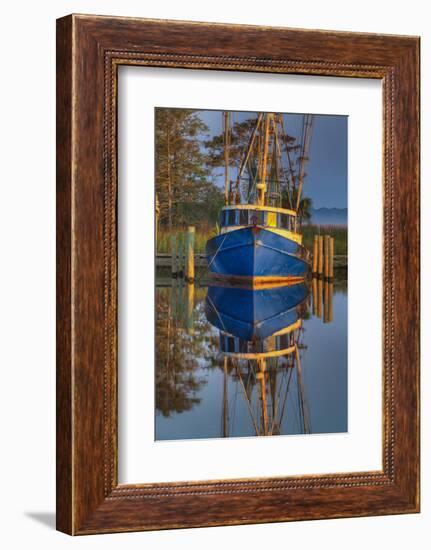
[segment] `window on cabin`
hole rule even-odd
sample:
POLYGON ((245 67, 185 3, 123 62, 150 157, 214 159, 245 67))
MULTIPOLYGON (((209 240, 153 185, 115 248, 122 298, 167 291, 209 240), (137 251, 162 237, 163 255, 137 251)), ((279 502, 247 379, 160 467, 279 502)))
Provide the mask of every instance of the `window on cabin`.
POLYGON ((235 225, 236 221, 236 211, 234 210, 229 210, 227 211, 228 215, 227 220, 227 224, 228 226, 232 226, 235 225))
POLYGON ((235 341, 233 337, 228 337, 227 340, 227 351, 230 352, 235 352, 235 341))
POLYGON ((238 351, 241 353, 247 353, 248 349, 248 342, 245 340, 239 340, 239 344, 238 351))
POLYGON ((250 210, 249 215, 249 223, 255 225, 264 225, 264 213, 265 212, 261 211, 250 210))
POLYGON ((280 214, 280 227, 284 229, 289 229, 290 227, 290 223, 289 216, 286 214, 280 214))
POLYGON ((286 349, 289 347, 288 336, 289 335, 285 334, 279 337, 279 342, 278 349, 286 349))
POLYGON ((239 225, 248 225, 248 211, 244 209, 240 210, 239 211, 239 225))

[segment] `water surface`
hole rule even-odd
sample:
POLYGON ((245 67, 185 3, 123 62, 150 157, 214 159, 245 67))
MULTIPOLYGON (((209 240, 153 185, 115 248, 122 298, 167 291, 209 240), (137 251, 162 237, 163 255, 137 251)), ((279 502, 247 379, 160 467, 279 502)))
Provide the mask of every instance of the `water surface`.
POLYGON ((155 431, 157 440, 187 439, 345 432, 347 428, 347 282, 338 280, 331 284, 316 280, 292 289, 267 289, 258 293, 241 289, 189 285, 180 280, 156 279, 156 400, 155 431))

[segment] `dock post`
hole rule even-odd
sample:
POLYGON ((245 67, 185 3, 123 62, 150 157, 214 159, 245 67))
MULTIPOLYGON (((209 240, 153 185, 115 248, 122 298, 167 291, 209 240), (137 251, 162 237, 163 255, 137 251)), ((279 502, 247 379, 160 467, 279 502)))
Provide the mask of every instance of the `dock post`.
POLYGON ((183 233, 179 233, 178 242, 178 257, 177 272, 177 276, 181 278, 182 277, 184 276, 184 248, 185 244, 184 242, 185 238, 183 233))
POLYGON ((171 251, 171 276, 174 278, 178 277, 177 276, 177 246, 176 235, 171 235, 170 237, 171 251))
POLYGON ((329 321, 329 313, 330 309, 329 304, 329 283, 327 279, 326 279, 324 283, 324 312, 323 319, 324 323, 328 323, 329 321))
POLYGON ((195 226, 189 226, 188 228, 186 246, 186 272, 185 277, 188 282, 193 282, 195 278, 194 253, 195 231, 195 226))
POLYGON ((186 289, 187 294, 186 315, 186 322, 187 332, 190 336, 194 334, 194 292, 195 288, 193 282, 188 282, 187 285, 187 291, 186 289))
POLYGON ((334 237, 330 237, 329 246, 329 272, 328 277, 332 280, 334 276, 333 266, 334 256, 334 237))
POLYGON ((316 316, 317 316, 317 294, 318 290, 317 289, 317 280, 314 276, 312 280, 312 295, 313 301, 312 299, 313 315, 316 316))
POLYGON ((314 235, 313 250, 313 259, 312 274, 315 275, 317 274, 318 260, 318 234, 314 235))
POLYGON ((333 320, 333 283, 332 281, 328 283, 329 289, 329 305, 328 318, 328 322, 332 322, 333 320))
POLYGON ((318 238, 318 275, 321 276, 323 275, 323 236, 319 235, 318 238))
POLYGON ((329 275, 329 256, 330 240, 330 236, 326 235, 325 234, 324 241, 324 275, 325 279, 328 279, 329 275))
POLYGON ((323 281, 319 276, 317 287, 317 317, 321 318, 322 316, 322 299, 323 285, 323 281))

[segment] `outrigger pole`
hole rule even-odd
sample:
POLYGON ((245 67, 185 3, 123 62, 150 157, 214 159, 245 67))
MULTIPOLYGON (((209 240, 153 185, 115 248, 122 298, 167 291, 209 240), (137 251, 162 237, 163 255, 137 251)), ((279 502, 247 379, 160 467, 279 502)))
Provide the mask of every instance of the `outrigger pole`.
POLYGON ((289 203, 292 209, 299 210, 305 173, 305 167, 308 157, 311 140, 313 121, 313 115, 304 115, 301 136, 299 144, 299 154, 297 158, 298 168, 298 176, 294 174, 293 162, 289 150, 289 145, 283 122, 283 116, 272 113, 259 113, 245 150, 232 193, 229 195, 229 155, 228 148, 230 143, 229 124, 229 114, 224 112, 223 123, 224 127, 225 155, 225 197, 226 203, 238 201, 240 182, 252 154, 257 154, 258 162, 258 181, 257 185, 258 195, 258 204, 265 206, 265 197, 267 189, 268 165, 269 158, 273 158, 278 153, 281 162, 282 155, 280 143, 284 145, 288 165, 288 169, 291 181, 291 186, 284 171, 280 171, 281 176, 280 181, 284 180, 289 203), (294 201, 293 192, 296 192, 296 205, 294 201), (272 134, 274 142, 270 143, 272 134), (270 154, 271 146, 273 154, 270 154))
POLYGON ((305 163, 308 159, 308 156, 311 139, 313 120, 313 115, 304 115, 302 132, 301 141, 301 150, 299 158, 299 172, 298 185, 297 198, 296 211, 298 211, 300 204, 302 191, 303 181, 305 173, 305 163))

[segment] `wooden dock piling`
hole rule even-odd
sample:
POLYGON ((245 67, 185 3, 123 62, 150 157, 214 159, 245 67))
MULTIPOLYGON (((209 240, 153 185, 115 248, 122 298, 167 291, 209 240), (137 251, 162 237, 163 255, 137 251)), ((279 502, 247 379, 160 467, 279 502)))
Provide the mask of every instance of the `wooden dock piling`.
POLYGON ((329 320, 329 310, 330 312, 329 303, 329 284, 328 280, 325 280, 324 285, 324 311, 323 320, 326 324, 329 320))
POLYGON ((330 238, 327 234, 324 237, 324 278, 328 280, 329 274, 329 246, 330 238))
POLYGON ((314 277, 313 276, 312 283, 312 295, 313 301, 312 299, 313 311, 313 315, 316 316, 317 316, 317 291, 318 293, 317 286, 317 279, 314 277))
POLYGON ((332 281, 328 283, 329 290, 328 299, 329 303, 328 308, 328 322, 332 322, 333 320, 333 283, 332 281))
POLYGON ((323 275, 323 236, 319 235, 318 238, 318 275, 321 276, 323 275))
POLYGON ((323 236, 321 235, 315 235, 313 243, 313 254, 312 273, 314 277, 323 278, 326 280, 331 280, 334 275, 333 267, 334 261, 334 238, 328 235, 323 236))
POLYGON ((178 239, 178 253, 177 272, 177 276, 181 278, 184 276, 184 257, 185 241, 185 237, 183 233, 180 233, 178 239))
POLYGON ((317 282, 317 317, 321 318, 322 316, 322 301, 323 285, 323 281, 320 277, 317 282))
POLYGON ((313 260, 312 273, 315 275, 317 273, 318 263, 318 249, 319 245, 318 240, 318 235, 314 235, 313 250, 313 260))
POLYGON ((334 261, 334 238, 330 236, 329 247, 329 270, 328 275, 329 279, 333 279, 334 275, 333 265, 334 261))
POLYGON ((171 251, 171 276, 174 278, 178 277, 177 276, 177 242, 176 235, 171 235, 170 239, 171 251))
POLYGON ((193 282, 195 278, 194 254, 195 232, 195 226, 189 226, 187 231, 186 248, 186 256, 185 277, 188 282, 193 282))
POLYGON ((186 291, 187 293, 186 316, 186 322, 187 332, 190 336, 194 334, 194 294, 195 288, 193 282, 188 282, 186 291))

